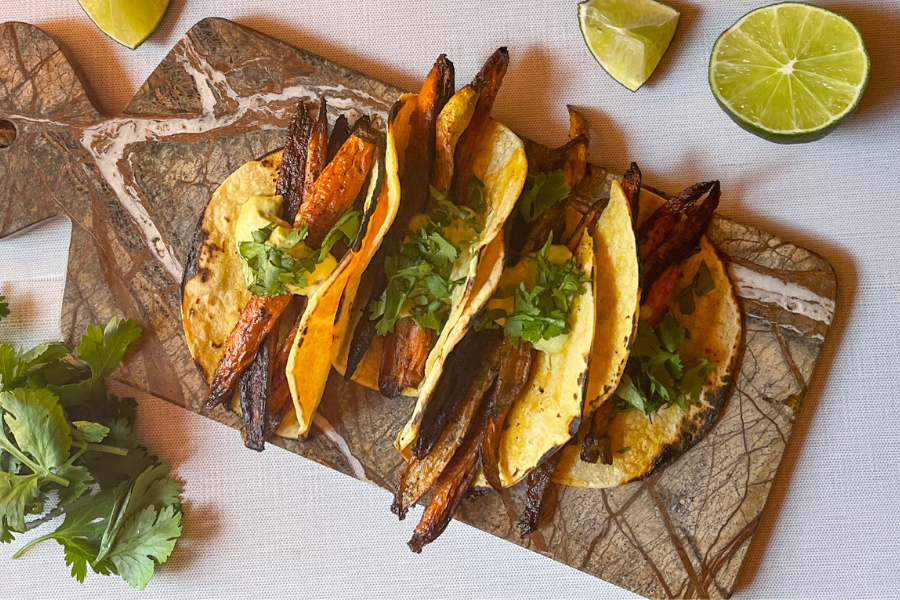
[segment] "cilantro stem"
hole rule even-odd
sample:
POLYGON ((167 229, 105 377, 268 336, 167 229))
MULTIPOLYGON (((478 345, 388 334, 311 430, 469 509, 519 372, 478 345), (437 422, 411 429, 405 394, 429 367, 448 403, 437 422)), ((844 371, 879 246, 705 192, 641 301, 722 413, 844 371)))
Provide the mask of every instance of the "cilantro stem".
POLYGON ((100 452, 122 456, 126 456, 129 451, 128 449, 101 444, 88 443, 80 446, 80 449, 74 454, 70 458, 66 463, 66 466, 70 466, 79 458, 88 451, 100 452))
POLYGON ((47 534, 30 541, 25 544, 11 556, 11 559, 16 559, 20 557, 26 550, 35 545, 41 542, 54 538, 54 533, 47 534))
POLYGON ((10 442, 6 436, 2 426, 0 426, 0 446, 12 455, 19 461, 41 477, 47 479, 64 487, 69 487, 69 481, 50 472, 30 459, 14 445, 10 442))
POLYGON ((82 447, 81 449, 71 456, 69 460, 67 461, 65 466, 70 466, 87 451, 87 447, 82 447))
POLYGON ((87 444, 84 448, 85 451, 99 452, 117 455, 120 456, 126 456, 130 450, 123 448, 114 446, 110 446, 102 444, 95 444, 87 444))

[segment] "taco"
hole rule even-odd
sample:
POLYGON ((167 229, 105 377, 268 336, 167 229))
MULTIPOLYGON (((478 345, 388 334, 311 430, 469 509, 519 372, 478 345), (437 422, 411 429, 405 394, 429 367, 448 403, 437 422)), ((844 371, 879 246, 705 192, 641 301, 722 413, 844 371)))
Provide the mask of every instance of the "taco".
MULTIPOLYGON (((644 295, 637 334, 625 372, 614 394, 597 406, 593 419, 582 427, 577 442, 566 447, 552 481, 580 487, 608 488, 645 478, 665 467, 701 439, 716 420, 727 400, 739 361, 742 345, 742 315, 727 268, 710 241, 702 235, 718 199, 718 185, 700 184, 668 201, 649 191, 641 190, 638 228, 646 267, 660 273, 644 295), (660 249, 653 250, 649 247, 664 237, 652 234, 670 215, 678 204, 684 223, 693 223, 693 231, 664 251, 679 256, 687 245, 693 254, 682 260, 668 260, 669 265, 659 264, 660 249)), ((669 240, 680 237, 670 231, 669 240)))
MULTIPOLYGON (((432 489, 432 497, 409 545, 417 553, 441 533, 469 487, 489 486, 499 489, 513 484, 555 453, 577 431, 586 398, 587 382, 598 312, 595 306, 596 277, 606 286, 608 275, 597 273, 598 235, 614 235, 607 223, 611 217, 600 218, 600 206, 566 231, 566 216, 570 195, 585 176, 588 141, 587 126, 580 114, 570 109, 570 143, 529 163, 529 183, 519 199, 519 211, 510 224, 507 252, 510 265, 503 271, 496 290, 471 330, 449 357, 433 401, 440 406, 423 424, 396 492, 393 510, 402 518, 409 507, 432 489), (520 434, 538 432, 540 436, 524 440, 520 434)), ((637 263, 634 235, 627 203, 603 212, 625 222, 624 234, 629 237, 633 263, 637 263)), ((637 304, 637 273, 632 269, 630 317, 637 304)))
POLYGON ((330 347, 337 304, 348 281, 363 271, 379 246, 396 212, 396 152, 390 141, 386 147, 366 116, 359 119, 352 129, 339 117, 328 139, 326 103, 322 99, 316 119, 303 101, 290 125, 285 148, 242 166, 228 177, 213 194, 201 218, 188 259, 182 286, 182 316, 188 349, 211 388, 202 408, 209 410, 221 405, 233 406, 243 414, 245 445, 261 451, 266 437, 278 429, 285 414, 294 415, 278 433, 295 437, 308 431, 330 369, 330 347))
POLYGON ((550 479, 571 439, 578 432, 584 418, 612 394, 624 369, 634 332, 640 295, 637 243, 634 231, 630 198, 619 182, 612 182, 609 199, 596 201, 577 221, 576 231, 588 224, 585 236, 591 238, 591 256, 594 267, 592 307, 593 331, 580 354, 570 352, 559 355, 553 365, 553 356, 545 357, 546 371, 555 373, 577 365, 584 368, 577 383, 581 388, 555 389, 547 387, 540 368, 536 369, 528 386, 515 400, 504 423, 495 455, 486 452, 482 466, 485 478, 476 480, 475 486, 487 484, 496 489, 509 487, 521 481, 526 485, 526 506, 519 516, 519 532, 524 535, 534 530, 550 479))
POLYGON ((399 211, 380 256, 360 280, 349 283, 335 329, 337 351, 333 357, 336 370, 361 385, 380 390, 384 397, 413 396, 419 397, 411 419, 397 436, 395 447, 407 454, 433 408, 431 400, 448 358, 498 284, 503 266, 503 229, 526 179, 527 163, 522 141, 507 128, 489 116, 509 60, 505 49, 500 49, 490 58, 473 82, 453 95, 452 64, 440 57, 417 95, 402 95, 392 111, 400 125, 388 132, 391 143, 398 149, 399 211))

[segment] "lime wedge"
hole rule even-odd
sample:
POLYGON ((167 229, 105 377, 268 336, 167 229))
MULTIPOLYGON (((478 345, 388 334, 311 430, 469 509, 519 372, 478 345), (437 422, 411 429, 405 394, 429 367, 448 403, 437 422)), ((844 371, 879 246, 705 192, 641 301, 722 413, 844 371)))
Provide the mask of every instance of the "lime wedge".
POLYGON ((114 40, 129 48, 134 49, 147 39, 155 30, 163 18, 169 5, 169 0, 78 0, 91 20, 106 34, 114 40))
POLYGON ((586 0, 578 5, 580 28, 587 45, 596 60, 616 81, 632 91, 637 91, 652 74, 671 43, 678 25, 680 13, 664 4, 651 0, 586 0))
POLYGON ((709 66, 709 83, 716 100, 731 118, 744 129, 771 141, 782 143, 803 143, 823 138, 855 110, 867 85, 870 63, 860 32, 849 20, 823 8, 799 3, 782 3, 758 9, 745 15, 719 37, 713 48, 709 66))

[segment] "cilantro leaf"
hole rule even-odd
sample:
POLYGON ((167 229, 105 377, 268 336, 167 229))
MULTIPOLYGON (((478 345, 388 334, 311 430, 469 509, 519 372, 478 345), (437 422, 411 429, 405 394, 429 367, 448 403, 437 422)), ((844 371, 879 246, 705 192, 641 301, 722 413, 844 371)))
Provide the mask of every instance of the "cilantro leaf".
POLYGON ((308 235, 308 228, 306 223, 302 223, 297 227, 293 228, 283 239, 282 246, 286 249, 291 249, 306 238, 308 235))
POLYGON ((28 512, 27 507, 40 499, 40 478, 38 474, 22 475, 17 475, 5 472, 0 472, 0 541, 5 542, 13 541, 8 531, 24 532, 25 528, 24 516, 28 512))
POLYGON ((362 217, 362 211, 355 209, 351 209, 344 213, 328 233, 324 239, 318 251, 317 262, 324 256, 329 253, 335 244, 343 239, 347 244, 352 243, 355 239, 359 230, 362 217))
MULTIPOLYGON (((59 388, 90 379, 90 368, 82 364, 74 364, 66 360, 54 360, 38 367, 28 372, 23 382, 17 382, 29 387, 54 387, 59 388)), ((56 391, 57 395, 61 397, 61 403, 65 404, 62 397, 67 394, 56 391)), ((13 387, 19 387, 15 383, 13 387)))
POLYGON ((23 378, 31 373, 34 368, 46 363, 53 364, 58 364, 60 359, 68 355, 73 350, 68 346, 57 343, 44 343, 21 355, 9 344, 0 345, 0 389, 10 389, 20 386, 23 378))
POLYGON ((182 513, 171 506, 166 506, 159 511, 153 506, 146 506, 135 516, 125 523, 120 531, 117 542, 108 555, 108 559, 115 567, 118 574, 133 587, 143 590, 153 575, 154 569, 154 561, 161 563, 167 560, 174 548, 176 542, 182 531, 181 523, 182 513))
POLYGON ((72 432, 74 440, 83 444, 92 443, 97 443, 102 442, 111 429, 101 424, 88 421, 75 421, 71 423, 77 428, 72 432))
POLYGON ((459 250, 455 246, 439 233, 434 232, 428 235, 428 242, 430 243, 432 256, 439 262, 451 262, 455 261, 459 254, 459 250))
POLYGON ((705 260, 703 260, 700 265, 693 281, 694 293, 699 297, 703 296, 715 289, 715 284, 705 260))
POLYGON ((279 295, 287 293, 286 285, 291 285, 304 288, 307 284, 306 274, 312 270, 302 259, 296 259, 279 247, 255 242, 242 242, 238 248, 243 260, 245 280, 248 290, 255 295, 279 295))
POLYGON ((10 315, 10 310, 8 304, 4 295, 0 295, 0 321, 6 317, 10 315))
POLYGON ((23 368, 21 359, 15 349, 10 344, 0 345, 0 389, 9 389, 13 386, 13 382, 22 375, 23 368))
POLYGON ((34 459, 39 467, 48 470, 61 466, 67 461, 72 440, 70 427, 57 397, 48 390, 21 388, 0 393, 0 407, 9 414, 4 415, 4 420, 12 434, 19 449, 34 459))
POLYGON ((486 209, 486 206, 484 192, 484 183, 473 175, 469 182, 469 206, 477 212, 484 213, 486 209))
POLYGON ((251 235, 254 241, 259 244, 262 244, 269 240, 275 228, 275 223, 268 224, 269 225, 257 230, 253 231, 251 235))
POLYGON ((693 315, 695 308, 695 304, 692 286, 687 286, 677 297, 679 311, 684 315, 693 315))
POLYGON ((645 412, 645 404, 644 395, 638 390, 629 374, 625 373, 622 377, 615 393, 623 400, 639 411, 645 412))
POLYGON ((619 412, 634 409, 640 411, 649 417, 666 406, 677 406, 686 413, 690 410, 690 405, 700 401, 704 380, 717 364, 703 357, 685 366, 678 349, 687 334, 670 312, 663 319, 655 330, 646 319, 639 321, 637 334, 622 378, 615 392, 619 400, 617 407, 619 412))
MULTIPOLYGON (((79 582, 83 582, 87 571, 87 566, 90 562, 94 572, 107 574, 111 571, 99 564, 95 565, 95 558, 99 552, 100 540, 117 508, 117 497, 114 490, 106 490, 92 497, 86 502, 67 512, 64 522, 51 534, 50 539, 56 540, 64 549, 66 564, 70 566, 72 574, 79 582)), ((19 550, 21 554, 30 544, 19 550)))
POLYGON ((438 207, 426 214, 417 227, 406 232, 406 237, 398 252, 385 259, 384 267, 388 283, 380 298, 370 304, 371 319, 376 321, 376 334, 383 336, 392 331, 404 308, 408 307, 409 315, 421 329, 430 329, 440 332, 450 315, 452 296, 455 289, 464 282, 465 278, 453 279, 454 265, 462 253, 462 247, 471 244, 482 228, 477 212, 468 207, 456 205, 437 189, 431 186, 431 198, 438 207))
POLYGON ((675 353, 686 335, 686 330, 681 328, 671 313, 667 313, 660 323, 658 329, 659 335, 659 339, 663 347, 670 353, 675 353))
POLYGON ((87 453, 81 459, 95 477, 101 489, 109 489, 119 484, 124 480, 133 480, 156 462, 138 442, 126 418, 120 418, 103 422, 110 430, 104 442, 111 445, 129 450, 128 454, 124 457, 103 453, 87 453))
POLYGON ((94 480, 86 466, 80 465, 75 466, 69 465, 63 467, 57 471, 57 474, 67 480, 70 484, 66 487, 58 487, 59 494, 58 505, 63 506, 70 504, 83 495, 90 487, 94 480))
MULTIPOLYGON (((429 189, 431 199, 437 206, 437 210, 431 211, 428 216, 429 223, 444 226, 450 225, 454 221, 459 221, 466 224, 478 233, 481 231, 479 226, 480 220, 474 208, 456 204, 443 193, 432 185, 429 189)), ((479 189, 480 184, 475 184, 470 180, 470 189, 479 189)), ((480 186, 483 190, 483 184, 480 186)), ((477 178, 472 177, 477 181, 477 178)))
POLYGON ((99 326, 94 325, 88 326, 86 334, 82 336, 81 343, 76 349, 78 357, 91 367, 91 385, 95 386, 116 370, 129 346, 140 337, 141 329, 131 319, 113 318, 102 331, 99 326))
POLYGON ((148 468, 135 479, 130 501, 123 509, 125 518, 131 517, 148 506, 180 507, 179 495, 181 491, 181 483, 176 480, 168 478, 169 466, 161 464, 157 464, 148 468))
POLYGON ((561 169, 537 175, 531 188, 522 193, 518 203, 520 214, 526 222, 533 222, 548 209, 567 198, 570 194, 570 189, 566 184, 565 177, 561 169))
POLYGON ((307 275, 315 270, 317 266, 331 250, 335 244, 343 239, 352 242, 355 238, 360 227, 362 212, 354 208, 343 214, 328 233, 319 248, 303 258, 298 258, 285 251, 293 248, 307 237, 308 230, 305 224, 291 230, 279 246, 267 244, 275 226, 271 225, 253 232, 253 241, 243 241, 237 247, 242 260, 242 270, 247 288, 254 295, 265 296, 280 295, 288 293, 287 285, 302 288, 307 286, 307 275))
POLYGON ((715 283, 710 272, 705 260, 702 260, 697 272, 689 285, 677 295, 677 300, 680 313, 686 315, 692 315, 695 309, 695 303, 694 296, 701 297, 715 289, 715 283))
POLYGON ((702 391, 703 384, 708 376, 718 364, 705 358, 702 358, 692 362, 685 370, 681 381, 681 385, 684 392, 693 402, 699 401, 702 391))
POLYGON ((102 561, 115 552, 115 545, 122 539, 120 532, 136 519, 141 512, 148 508, 161 508, 166 507, 180 510, 180 503, 178 495, 182 486, 178 481, 167 479, 168 467, 163 465, 155 465, 148 468, 135 479, 130 489, 122 496, 122 486, 116 488, 117 494, 123 498, 118 504, 115 516, 111 519, 101 539, 100 545, 96 560, 102 561))
POLYGON ((22 355, 21 360, 27 370, 38 365, 49 363, 63 358, 69 355, 73 349, 69 346, 65 344, 53 342, 47 342, 39 345, 22 355))

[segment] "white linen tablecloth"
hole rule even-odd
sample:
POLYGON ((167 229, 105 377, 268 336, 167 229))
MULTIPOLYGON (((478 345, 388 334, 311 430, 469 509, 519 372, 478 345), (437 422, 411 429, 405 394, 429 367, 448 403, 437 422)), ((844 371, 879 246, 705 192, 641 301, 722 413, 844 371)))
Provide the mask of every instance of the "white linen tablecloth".
MULTIPOLYGON (((670 1, 683 15, 673 46, 649 84, 634 95, 608 77, 583 46, 573 1, 299 0, 174 0, 165 21, 147 43, 133 52, 116 45, 93 26, 74 0, 1 0, 0 21, 19 20, 42 26, 69 50, 105 113, 117 113, 181 35, 203 16, 226 17, 405 88, 415 89, 438 53, 446 52, 456 65, 458 82, 467 82, 494 48, 508 45, 512 63, 494 114, 521 134, 553 146, 566 138, 566 103, 583 108, 596 132, 591 159, 618 171, 638 160, 650 185, 674 191, 696 181, 717 178, 723 182, 722 212, 819 252, 836 267, 840 292, 835 320, 734 598, 897 598, 900 593, 900 365, 897 330, 900 325, 900 65, 900 7, 896 0, 820 2, 854 20, 864 35, 872 60, 871 83, 857 114, 829 138, 804 146, 777 146, 742 132, 717 106, 707 86, 707 60, 716 35, 766 0, 670 1)), ((175 553, 141 595, 118 579, 91 575, 82 586, 70 580, 60 548, 51 542, 16 561, 7 560, 16 545, 0 547, 0 598, 99 598, 516 597, 634 598, 630 593, 456 522, 419 557, 405 548, 419 513, 400 524, 388 510, 390 495, 274 447, 259 455, 244 449, 237 432, 156 399, 139 395, 139 434, 185 483, 185 534, 175 553)), ((2 340, 39 341, 56 333, 46 316, 58 314, 58 306, 37 316, 34 329, 24 333, 19 318, 0 325, 2 340)), ((24 250, 0 244, 0 264, 22 259, 24 250)), ((28 286, 0 277, 0 294, 28 286)), ((63 281, 58 270, 41 283, 48 292, 63 281)))

